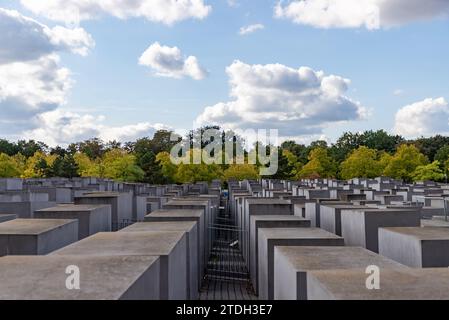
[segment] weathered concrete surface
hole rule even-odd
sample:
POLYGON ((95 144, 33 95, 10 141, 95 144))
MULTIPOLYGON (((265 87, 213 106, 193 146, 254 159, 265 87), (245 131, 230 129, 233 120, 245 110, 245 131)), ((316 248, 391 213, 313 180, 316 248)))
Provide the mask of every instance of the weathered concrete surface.
POLYGON ((130 232, 98 233, 57 251, 51 255, 73 255, 96 256, 132 255, 143 256, 160 256, 160 263, 161 265, 160 274, 161 281, 160 286, 160 297, 164 300, 186 300, 187 285, 186 281, 187 277, 186 236, 185 232, 169 231, 148 231, 144 232, 130 232))
POLYGON ((159 257, 155 256, 33 256, 10 256, 0 258, 0 300, 156 300, 160 299, 159 276, 159 257), (78 266, 80 273, 80 290, 68 290, 66 286, 66 280, 69 275, 65 272, 68 266, 78 266))
POLYGON ((111 221, 114 229, 118 229, 121 223, 132 220, 132 193, 102 192, 95 192, 93 193, 89 193, 79 197, 75 197, 74 200, 75 204, 102 204, 111 206, 111 221))
POLYGON ((78 220, 50 219, 16 219, 0 223, 0 256, 11 255, 44 255, 70 244, 78 240, 78 220))
POLYGON ((449 227, 449 221, 446 221, 444 217, 443 217, 436 216, 431 219, 421 219, 421 226, 424 227, 449 227))
POLYGON ((336 204, 325 204, 320 204, 319 216, 320 214, 320 227, 325 230, 332 233, 336 234, 340 236, 342 235, 341 228, 341 211, 346 210, 369 209, 365 206, 346 205, 336 204))
POLYGON ((310 221, 303 218, 291 215, 255 215, 251 216, 250 239, 250 252, 249 267, 252 283, 255 290, 256 294, 258 294, 258 232, 260 228, 289 228, 310 227, 310 221))
POLYGON ((420 214, 418 210, 396 209, 383 209, 373 210, 361 209, 359 210, 342 210, 341 215, 342 235, 345 240, 345 244, 349 246, 360 246, 375 252, 378 252, 378 229, 381 227, 420 227, 420 214))
POLYGON ((367 290, 366 283, 367 278, 366 269, 332 270, 309 271, 307 274, 307 294, 309 300, 449 300, 449 269, 445 268, 437 269, 385 269, 381 270, 380 290, 367 290))
POLYGON ((409 228, 379 228, 379 253, 383 255, 410 267, 421 268, 449 267, 449 229, 438 227, 413 227, 409 228))
POLYGON ((111 231, 111 205, 58 205, 60 206, 37 210, 34 214, 35 218, 44 219, 74 219, 78 220, 78 236, 79 240, 83 239, 98 232, 104 232, 111 231))
POLYGON ((317 247, 290 247, 276 246, 274 256, 274 300, 307 300, 307 273, 312 270, 324 270, 343 269, 366 268, 372 265, 378 266, 381 270, 390 269, 406 268, 405 266, 360 247, 327 247, 323 246, 317 247))
POLYGON ((204 277, 205 271, 205 267, 207 263, 209 256, 206 251, 207 247, 205 242, 208 241, 207 234, 207 227, 205 221, 204 209, 163 209, 155 211, 146 216, 144 222, 162 222, 191 221, 195 221, 198 225, 197 231, 198 231, 199 246, 200 270, 200 278, 204 277))
POLYGON ((136 223, 119 231, 120 232, 136 232, 159 231, 180 231, 185 232, 187 236, 186 239, 187 243, 186 247, 187 265, 187 298, 190 300, 198 300, 199 296, 199 289, 201 285, 201 280, 199 276, 200 272, 200 259, 199 252, 200 248, 198 236, 198 223, 193 221, 175 221, 173 222, 146 222, 136 223))
POLYGON ((43 201, 21 201, 19 202, 0 202, 0 214, 15 214, 19 218, 28 219, 33 218, 34 211, 45 208, 57 206, 55 202, 43 201))
POLYGON ((17 215, 13 214, 0 214, 0 223, 3 222, 13 220, 17 218, 17 215))
POLYGON ((272 300, 274 296, 274 246, 344 246, 344 239, 321 229, 315 228, 260 228, 259 233, 258 246, 259 250, 258 254, 259 282, 258 286, 259 290, 259 298, 263 300, 272 300))

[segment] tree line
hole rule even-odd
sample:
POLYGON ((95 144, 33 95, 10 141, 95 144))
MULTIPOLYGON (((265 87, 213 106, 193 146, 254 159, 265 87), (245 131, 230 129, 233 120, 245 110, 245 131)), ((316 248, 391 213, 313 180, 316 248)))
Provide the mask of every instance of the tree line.
MULTIPOLYGON (((14 142, 0 139, 0 177, 44 178, 51 177, 79 177, 94 176, 132 182, 142 182, 154 184, 181 183, 204 181, 238 179, 259 179, 259 168, 261 164, 192 164, 173 164, 170 158, 170 151, 177 141, 171 141, 172 131, 160 130, 151 138, 142 138, 132 142, 122 143, 115 141, 104 142, 96 138, 72 144, 64 148, 59 146, 51 148, 41 142, 31 140, 14 142)), ((438 135, 433 137, 411 140, 379 130, 360 133, 345 132, 334 144, 329 144, 324 141, 314 141, 308 146, 292 141, 287 141, 278 147, 278 172, 271 178, 282 179, 325 178, 351 179, 356 177, 371 178, 383 175, 409 182, 427 180, 444 182, 447 178, 449 167, 449 137, 438 135)), ((201 133, 208 128, 221 129, 217 127, 206 127, 189 132, 187 136, 191 141, 197 139, 203 148, 205 144, 201 139, 201 133)), ((231 141, 235 144, 243 139, 237 136, 231 141)), ((247 149, 243 156, 249 155, 247 149)))

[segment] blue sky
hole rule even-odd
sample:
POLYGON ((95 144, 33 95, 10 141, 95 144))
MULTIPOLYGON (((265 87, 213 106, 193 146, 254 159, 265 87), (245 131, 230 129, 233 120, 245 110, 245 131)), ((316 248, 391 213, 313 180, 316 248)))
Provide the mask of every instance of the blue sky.
MULTIPOLYGON (((207 107, 236 100, 230 94, 230 75, 225 70, 237 59, 246 66, 279 64, 286 68, 308 67, 316 72, 323 71, 325 76, 334 75, 350 80, 347 89, 338 96, 350 98, 342 112, 354 112, 358 105, 369 111, 363 118, 356 116, 341 116, 321 122, 318 115, 309 116, 313 111, 300 111, 313 119, 313 125, 307 131, 294 129, 303 126, 303 120, 291 121, 286 127, 285 134, 306 142, 319 136, 333 141, 345 131, 380 129, 412 136, 449 132, 449 54, 449 21, 444 14, 449 12, 449 6, 444 5, 422 17, 418 14, 404 22, 390 23, 371 30, 364 26, 348 27, 335 24, 323 27, 317 21, 298 23, 291 16, 280 18, 274 17, 274 8, 278 1, 270 0, 239 0, 238 5, 232 6, 226 0, 200 1, 213 9, 205 18, 187 18, 169 25, 143 17, 130 17, 119 19, 104 11, 96 19, 82 21, 80 25, 95 42, 85 57, 68 50, 54 50, 60 58, 59 67, 70 70, 72 83, 70 90, 64 92, 64 102, 31 114, 23 114, 24 118, 36 119, 31 127, 0 125, 1 136, 9 138, 34 137, 48 140, 49 144, 64 143, 104 131, 109 132, 104 138, 134 138, 134 134, 120 135, 120 128, 140 123, 160 124, 177 129, 191 129, 194 121, 207 107), (162 46, 178 47, 184 57, 194 56, 208 75, 197 81, 189 76, 178 78, 157 76, 153 68, 138 64, 140 56, 156 41, 162 46), (64 115, 65 122, 52 123, 56 116, 48 120, 48 128, 41 128, 45 112, 56 110, 64 115), (239 35, 239 28, 260 23, 265 28, 246 35, 239 35), (87 115, 95 127, 97 120, 103 124, 91 130, 75 123, 87 115), (74 116, 74 123, 66 119, 74 116), (406 124, 414 127, 403 129, 406 124), (433 127, 435 118, 439 124, 433 127)), ((53 29, 57 25, 65 26, 64 21, 51 19, 20 1, 0 0, 0 8, 17 10, 22 15, 53 29)), ((276 99, 287 99, 278 103, 297 103, 297 93, 294 99, 282 94, 259 112, 257 105, 240 114, 238 108, 246 109, 242 102, 225 108, 225 113, 237 113, 243 128, 251 116, 261 114, 277 103, 276 99)), ((284 120, 283 116, 272 115, 257 124, 261 129, 284 120), (278 117, 273 122, 271 116, 278 117)), ((232 124, 232 118, 218 117, 207 115, 206 119, 232 124)), ((135 135, 146 135, 155 128, 142 126, 135 135)), ((0 113, 11 108, 3 102, 0 90, 0 113)), ((331 102, 326 98, 324 112, 333 113, 331 102)), ((4 41, 0 46, 0 52, 12 44, 4 41)), ((243 89, 245 79, 234 86, 243 89)), ((252 87, 240 95, 251 95, 252 87)), ((252 70, 252 76, 259 76, 258 71, 252 70)), ((286 10, 289 1, 284 1, 283 5, 286 10)), ((236 68, 233 74, 237 76, 240 68, 236 68)))

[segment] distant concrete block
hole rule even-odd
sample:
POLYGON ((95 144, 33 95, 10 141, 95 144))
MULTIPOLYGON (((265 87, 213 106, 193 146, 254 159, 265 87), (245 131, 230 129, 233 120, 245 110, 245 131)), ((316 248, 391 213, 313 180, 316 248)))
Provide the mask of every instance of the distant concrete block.
POLYGON ((48 219, 16 219, 0 223, 0 256, 11 255, 44 255, 68 245, 78 240, 78 220, 48 219))
POLYGON ((43 201, 20 201, 18 202, 0 202, 0 214, 15 214, 18 218, 29 219, 34 217, 34 211, 39 210, 45 208, 57 206, 55 202, 43 201))
POLYGON ((189 221, 193 221, 198 224, 197 233, 198 231, 199 247, 199 252, 200 262, 199 266, 200 270, 200 278, 204 277, 206 264, 209 257, 206 251, 207 246, 205 242, 208 241, 207 234, 207 227, 205 223, 204 209, 169 209, 167 210, 158 210, 153 212, 145 217, 145 222, 166 222, 189 221))
POLYGON ((328 247, 324 246, 316 247, 290 247, 276 246, 274 256, 274 300, 307 300, 307 272, 315 270, 350 269, 363 268, 367 268, 368 266, 375 265, 382 269, 401 269, 406 267, 394 261, 379 255, 361 247, 328 247))
POLYGON ((0 300, 160 300, 159 280, 160 274, 160 266, 159 257, 154 256, 22 256, 10 256, 0 258, 0 300), (66 270, 68 266, 75 266, 79 268, 80 274, 80 290, 68 290, 66 286, 67 277, 66 270))
POLYGON ((307 273, 307 295, 309 300, 449 300, 449 269, 445 268, 433 269, 413 269, 381 269, 380 290, 369 290, 366 286, 367 275, 365 269, 333 270, 327 270, 311 271, 307 273))
POLYGON ((346 205, 334 204, 322 204, 319 211, 320 217, 320 227, 325 230, 340 236, 342 236, 341 227, 341 211, 344 210, 370 209, 365 206, 346 205))
POLYGON ((200 267, 200 258, 199 254, 200 246, 198 236, 198 223, 194 221, 174 221, 172 222, 146 222, 136 223, 119 231, 120 232, 135 232, 158 231, 181 231, 186 233, 187 237, 186 253, 187 259, 187 298, 190 300, 198 300, 199 296, 199 291, 201 284, 201 280, 199 276, 200 272, 199 265, 200 267))
POLYGON ((313 228, 271 228, 267 229, 261 228, 259 232, 258 246, 259 250, 258 255, 259 280, 258 284, 259 292, 259 298, 263 300, 272 300, 274 297, 274 246, 344 246, 344 239, 321 229, 313 228))
POLYGON ((186 236, 185 232, 165 231, 148 231, 144 232, 126 232, 98 233, 57 251, 51 255, 72 255, 95 256, 111 256, 122 255, 145 256, 160 256, 160 296, 162 300, 183 300, 187 299, 187 285, 186 281, 187 277, 186 236))
POLYGON ((115 230, 121 229, 122 226, 128 222, 131 222, 133 217, 132 214, 132 193, 102 192, 91 192, 75 198, 74 199, 75 204, 103 204, 111 206, 111 213, 112 229, 115 230))
POLYGON ((249 253, 250 257, 249 262, 249 266, 251 278, 256 294, 258 294, 258 234, 260 228, 291 228, 310 227, 310 221, 296 216, 288 215, 255 215, 251 217, 250 240, 250 249, 249 253))
POLYGON ((0 223, 3 222, 13 220, 17 218, 17 215, 13 214, 0 214, 0 223))
POLYGON ((409 228, 379 228, 379 253, 383 255, 410 267, 419 268, 449 267, 449 229, 438 227, 413 227, 409 228))
POLYGON ((74 219, 78 220, 78 236, 80 240, 99 232, 104 232, 111 231, 111 205, 60 205, 58 206, 35 211, 34 216, 35 218, 44 219, 74 219))
POLYGON ((0 181, 0 191, 17 190, 22 190, 23 186, 23 181, 22 179, 14 178, 1 178, 0 181))
POLYGON ((346 246, 360 246, 365 248, 374 252, 378 252, 378 229, 381 227, 420 227, 420 213, 418 210, 396 209, 380 209, 374 210, 361 209, 357 210, 342 210, 341 215, 342 236, 344 237, 346 246))

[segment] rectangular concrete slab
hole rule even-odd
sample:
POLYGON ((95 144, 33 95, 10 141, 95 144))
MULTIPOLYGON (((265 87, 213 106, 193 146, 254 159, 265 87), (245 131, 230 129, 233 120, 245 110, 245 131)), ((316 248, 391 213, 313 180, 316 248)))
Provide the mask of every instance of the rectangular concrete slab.
POLYGON ((191 221, 197 222, 198 226, 198 235, 199 243, 200 269, 200 279, 205 275, 205 267, 209 258, 207 251, 206 241, 208 241, 207 234, 207 226, 205 222, 205 215, 203 209, 162 209, 154 211, 145 217, 144 222, 162 222, 191 221))
POLYGON ((17 218, 17 215, 13 214, 0 214, 0 223, 7 221, 13 220, 17 218))
POLYGON ((68 245, 78 240, 78 220, 56 219, 16 219, 0 223, 0 256, 11 255, 44 255, 68 245))
POLYGON ((334 204, 321 204, 319 212, 320 218, 320 228, 340 236, 342 235, 341 228, 341 211, 344 210, 369 209, 365 206, 346 205, 334 204))
POLYGON ((429 269, 409 269, 382 269, 380 275, 380 290, 371 290, 366 287, 367 276, 366 269, 334 270, 308 271, 307 276, 308 300, 449 300, 449 268, 429 269))
POLYGON ((290 247, 276 246, 274 256, 274 300, 307 300, 307 273, 312 270, 352 269, 357 268, 367 268, 368 266, 375 265, 383 269, 388 269, 408 268, 399 263, 360 247, 328 247, 324 246, 302 247, 290 247))
POLYGON ((199 251, 200 249, 198 237, 198 223, 194 221, 174 221, 170 222, 146 222, 136 223, 121 230, 118 232, 136 232, 159 231, 180 231, 185 232, 187 236, 186 239, 187 243, 186 245, 187 267, 187 298, 190 300, 197 300, 199 296, 199 291, 201 284, 201 280, 199 276, 200 272, 199 266, 200 262, 199 251))
POLYGON ((383 255, 410 267, 423 268, 449 267, 449 229, 440 227, 411 227, 407 228, 379 228, 379 253, 383 255))
POLYGON ((160 299, 159 276, 159 256, 9 256, 0 258, 0 300, 156 300, 160 299), (80 283, 80 290, 69 290, 65 284, 73 269, 69 269, 69 274, 66 273, 68 266, 75 266, 79 269, 80 283))
POLYGON ((259 267, 258 278, 259 298, 263 300, 272 300, 274 297, 274 246, 344 246, 344 239, 321 229, 315 228, 259 228, 258 250, 258 269, 259 267))
POLYGON ((34 214, 35 218, 44 219, 74 219, 78 220, 79 240, 83 239, 98 232, 106 232, 111 231, 111 205, 88 205, 61 205, 54 207, 38 210, 34 214))
POLYGON ((342 235, 345 240, 345 244, 349 246, 360 246, 375 252, 378 252, 378 229, 381 227, 420 227, 420 214, 419 210, 411 209, 381 209, 373 210, 361 209, 359 210, 342 210, 341 215, 342 235))
POLYGON ((310 227, 310 221, 303 218, 291 215, 252 215, 251 218, 251 225, 250 232, 251 230, 250 241, 250 254, 249 267, 252 283, 257 295, 258 293, 258 232, 260 228, 289 228, 310 227))
POLYGON ((161 263, 160 276, 161 280, 160 287, 160 297, 164 300, 186 300, 187 285, 186 281, 187 277, 186 237, 185 232, 171 231, 148 231, 144 232, 130 232, 98 233, 57 251, 51 255, 78 255, 101 256, 127 255, 150 256, 160 256, 160 265, 161 263))

